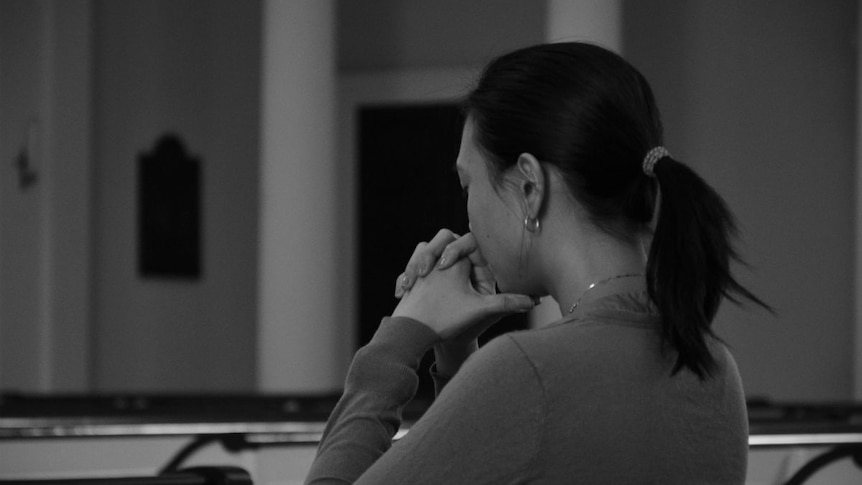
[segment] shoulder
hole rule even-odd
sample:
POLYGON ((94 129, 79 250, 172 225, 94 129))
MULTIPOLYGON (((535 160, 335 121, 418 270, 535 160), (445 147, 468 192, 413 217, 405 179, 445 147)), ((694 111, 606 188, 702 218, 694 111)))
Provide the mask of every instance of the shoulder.
POLYGON ((522 332, 505 334, 493 339, 479 349, 466 363, 462 371, 474 375, 479 374, 492 376, 507 377, 507 382, 515 378, 521 380, 525 379, 538 380, 538 375, 535 369, 534 359, 524 347, 521 339, 516 335, 522 332))
POLYGON ((726 394, 736 396, 736 405, 744 404, 745 397, 742 379, 736 362, 729 348, 724 342, 714 339, 709 342, 709 350, 715 360, 717 367, 715 374, 712 378, 722 387, 722 391, 726 394))
POLYGON ((472 355, 442 391, 438 399, 445 401, 451 399, 464 399, 474 402, 478 399, 489 404, 496 403, 495 407, 505 403, 508 412, 536 418, 535 413, 544 413, 547 396, 546 385, 533 357, 523 350, 517 338, 507 334, 493 339, 472 355))

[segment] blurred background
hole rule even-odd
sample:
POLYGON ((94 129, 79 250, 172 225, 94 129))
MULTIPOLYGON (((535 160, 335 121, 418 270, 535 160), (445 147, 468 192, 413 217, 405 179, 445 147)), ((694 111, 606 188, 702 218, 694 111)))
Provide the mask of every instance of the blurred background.
MULTIPOLYGON (((417 241, 407 226, 436 211, 418 195, 422 178, 406 184, 393 168, 362 181, 373 160, 360 160, 363 109, 452 106, 490 58, 512 49, 550 40, 591 40, 619 51, 650 79, 664 116, 668 148, 716 187, 739 218, 742 254, 752 266, 738 268, 740 279, 779 313, 724 306, 716 326, 737 357, 749 397, 810 401, 836 401, 862 397, 859 281, 860 181, 858 167, 858 3, 852 0, 583 2, 499 0, 396 0, 310 2, 235 0, 1 0, 0 5, 0 392, 337 392, 364 327, 378 322, 361 311, 364 291, 376 284, 390 291, 395 278, 383 261, 401 266, 417 241), (161 205, 147 201, 145 160, 155 159, 166 134, 178 142, 173 157, 192 167, 186 179, 172 172, 153 175, 174 198, 161 205), (361 243, 363 223, 376 217, 361 211, 374 202, 402 207, 392 233, 373 232, 397 250, 361 243), (194 269, 171 263, 170 249, 158 248, 159 231, 167 238, 179 219, 196 228, 180 242, 198 260, 194 269), (167 266, 149 272, 140 259, 149 253, 167 266)), ((426 158, 439 158, 441 187, 447 187, 457 145, 444 125, 439 154, 415 147, 426 158)), ((396 141, 402 136, 385 130, 376 136, 396 141)))

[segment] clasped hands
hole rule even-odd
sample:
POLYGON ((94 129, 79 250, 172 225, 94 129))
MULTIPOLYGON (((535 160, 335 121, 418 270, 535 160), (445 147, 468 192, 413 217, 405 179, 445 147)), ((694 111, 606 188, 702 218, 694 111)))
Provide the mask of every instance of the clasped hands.
POLYGON ((392 315, 412 318, 426 325, 436 332, 444 343, 472 342, 488 328, 508 314, 531 311, 538 302, 527 295, 507 294, 497 294, 495 279, 487 263, 482 256, 473 234, 469 233, 461 237, 444 228, 429 242, 419 243, 410 259, 404 272, 397 280, 395 295, 400 301, 392 315))

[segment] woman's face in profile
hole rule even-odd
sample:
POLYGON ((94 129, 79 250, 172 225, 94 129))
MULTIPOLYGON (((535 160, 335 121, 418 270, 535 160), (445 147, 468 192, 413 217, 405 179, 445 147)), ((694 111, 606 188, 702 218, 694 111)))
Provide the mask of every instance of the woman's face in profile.
POLYGON ((481 252, 493 272, 500 290, 506 292, 516 291, 519 278, 519 259, 522 239, 523 222, 517 210, 513 195, 504 187, 494 188, 490 176, 484 154, 474 142, 474 129, 472 121, 468 117, 463 132, 456 166, 461 185, 467 200, 467 212, 470 229, 474 236, 481 252))

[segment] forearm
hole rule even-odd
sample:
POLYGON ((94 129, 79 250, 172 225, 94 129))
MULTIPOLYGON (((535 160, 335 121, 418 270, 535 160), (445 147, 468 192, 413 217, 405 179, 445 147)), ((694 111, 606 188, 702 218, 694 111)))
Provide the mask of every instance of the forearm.
POLYGON ((343 395, 330 417, 306 483, 352 483, 389 448, 392 438, 401 425, 401 410, 414 396, 418 382, 416 370, 422 357, 438 340, 435 333, 420 323, 409 319, 384 319, 371 342, 357 352, 348 374, 343 395))

